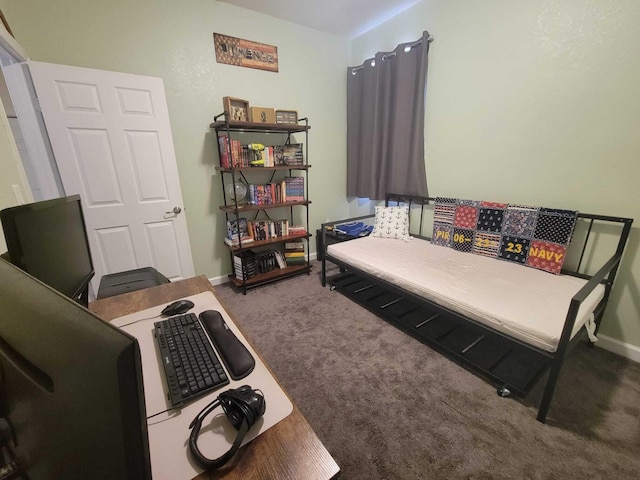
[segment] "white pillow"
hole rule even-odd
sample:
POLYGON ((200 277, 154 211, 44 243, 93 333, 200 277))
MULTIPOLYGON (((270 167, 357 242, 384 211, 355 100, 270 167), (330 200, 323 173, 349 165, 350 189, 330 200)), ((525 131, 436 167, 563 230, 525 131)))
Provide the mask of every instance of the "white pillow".
POLYGON ((391 207, 375 206, 375 215, 374 228, 372 234, 373 237, 388 238, 407 240, 410 238, 409 233, 409 206, 397 206, 391 207))

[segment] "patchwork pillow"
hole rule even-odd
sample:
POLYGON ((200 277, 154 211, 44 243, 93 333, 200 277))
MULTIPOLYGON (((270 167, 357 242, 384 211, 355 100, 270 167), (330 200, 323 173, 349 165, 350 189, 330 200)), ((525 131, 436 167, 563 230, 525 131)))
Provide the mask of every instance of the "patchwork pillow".
POLYGON ((568 245, 571 241, 577 218, 577 211, 555 209, 481 201, 477 201, 437 197, 434 206, 433 244, 453 248, 459 251, 467 252, 521 264, 556 274, 560 273, 564 262, 568 245))
POLYGON ((409 240, 409 206, 395 206, 391 207, 375 206, 375 213, 374 228, 372 234, 373 237, 386 238, 391 238, 405 240, 409 240))

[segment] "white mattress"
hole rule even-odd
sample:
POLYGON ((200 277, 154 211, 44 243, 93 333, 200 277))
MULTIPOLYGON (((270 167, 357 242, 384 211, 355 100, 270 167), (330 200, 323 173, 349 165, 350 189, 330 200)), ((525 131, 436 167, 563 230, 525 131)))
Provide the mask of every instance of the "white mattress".
MULTIPOLYGON (((333 244, 328 247, 329 254, 363 271, 377 276, 404 289, 464 315, 524 342, 550 352, 556 351, 571 299, 587 281, 582 279, 566 275, 556 275, 525 266, 434 245, 427 241, 413 238, 408 241, 370 237, 333 244)), ((603 285, 598 285, 580 307, 572 336, 585 324, 605 293, 603 285)))

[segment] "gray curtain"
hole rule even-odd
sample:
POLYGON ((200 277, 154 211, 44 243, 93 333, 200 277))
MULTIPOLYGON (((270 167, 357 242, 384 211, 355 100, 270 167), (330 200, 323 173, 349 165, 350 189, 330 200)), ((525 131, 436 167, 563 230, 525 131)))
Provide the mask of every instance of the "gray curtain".
POLYGON ((424 127, 427 66, 430 36, 426 30, 420 40, 398 45, 393 52, 378 52, 373 59, 368 59, 360 66, 347 69, 347 196, 383 200, 386 193, 398 193, 428 196, 425 166, 424 127), (411 49, 405 52, 405 46, 411 49))

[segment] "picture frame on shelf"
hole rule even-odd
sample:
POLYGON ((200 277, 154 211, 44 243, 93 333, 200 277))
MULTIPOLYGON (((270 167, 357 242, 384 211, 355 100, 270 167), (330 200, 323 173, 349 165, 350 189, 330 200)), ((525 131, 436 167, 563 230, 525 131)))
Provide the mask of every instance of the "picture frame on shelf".
POLYGON ((223 97, 223 103, 224 111, 228 113, 230 121, 239 122, 245 122, 249 121, 249 101, 238 98, 227 96, 223 97))

